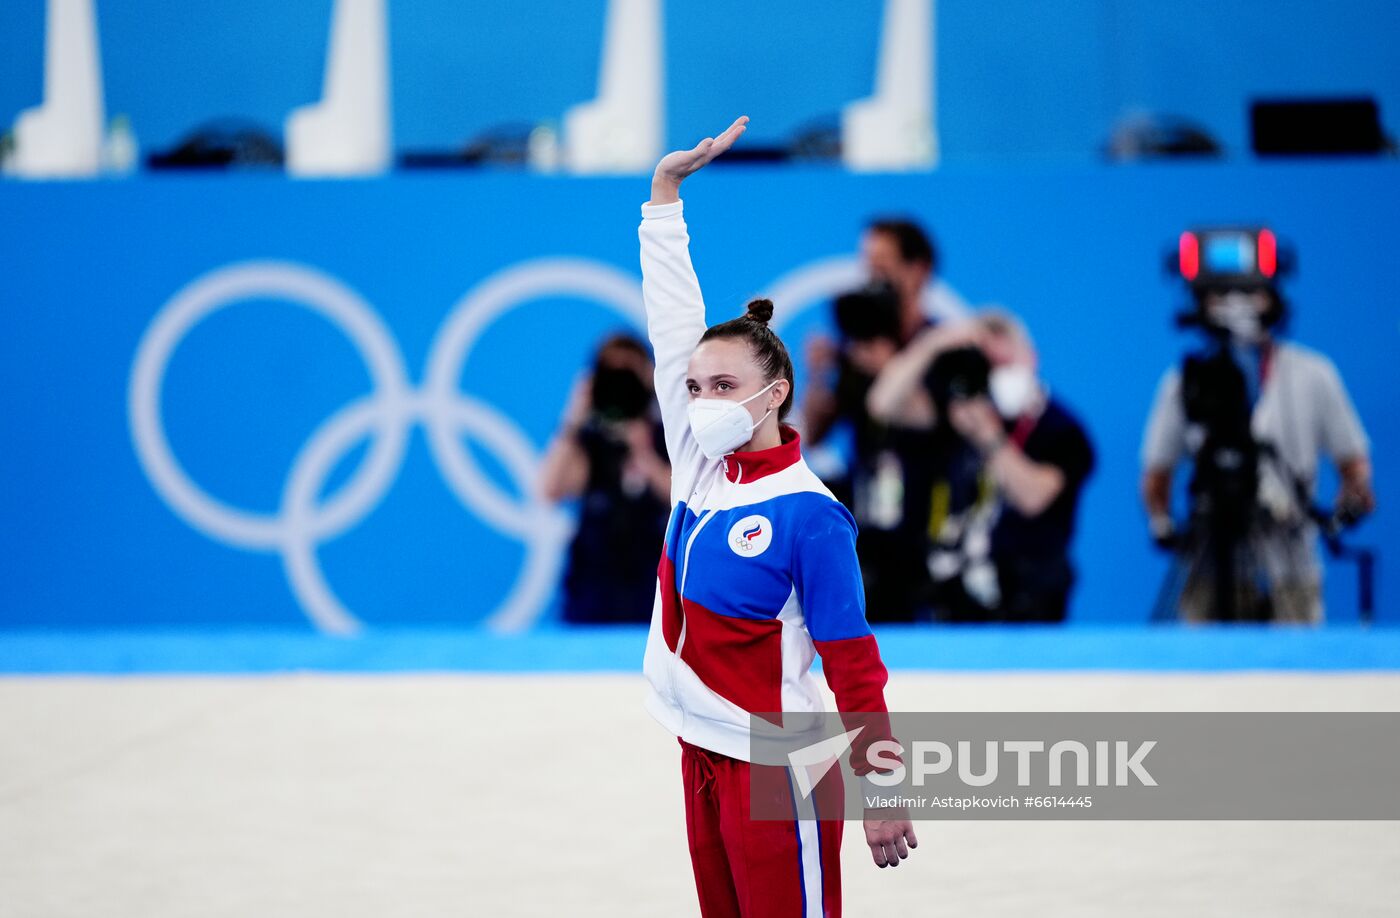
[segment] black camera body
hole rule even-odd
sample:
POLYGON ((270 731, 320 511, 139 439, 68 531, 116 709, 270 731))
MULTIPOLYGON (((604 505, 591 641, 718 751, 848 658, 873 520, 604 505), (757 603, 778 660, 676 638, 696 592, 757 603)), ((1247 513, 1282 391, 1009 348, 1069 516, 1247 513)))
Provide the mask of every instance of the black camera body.
POLYGON ((1189 486, 1195 513, 1208 515, 1210 528, 1219 537, 1244 538, 1253 517, 1258 493, 1260 448, 1251 428, 1251 409, 1244 372, 1226 347, 1188 355, 1182 363, 1181 392, 1183 409, 1187 420, 1201 429, 1203 438, 1195 454, 1193 471, 1189 486))
POLYGON ((867 341, 883 338, 899 343, 901 334, 900 302, 895 292, 888 284, 877 282, 838 296, 833 303, 835 322, 842 338, 847 341, 867 341))
POLYGON ((991 366, 984 352, 974 345, 946 350, 934 359, 925 375, 924 384, 935 406, 939 418, 946 418, 950 403, 959 399, 966 399, 989 395, 991 366))
POLYGON ((651 393, 640 377, 630 369, 615 367, 599 367, 592 376, 591 397, 593 413, 598 420, 613 423, 633 420, 647 415, 651 402, 651 393))

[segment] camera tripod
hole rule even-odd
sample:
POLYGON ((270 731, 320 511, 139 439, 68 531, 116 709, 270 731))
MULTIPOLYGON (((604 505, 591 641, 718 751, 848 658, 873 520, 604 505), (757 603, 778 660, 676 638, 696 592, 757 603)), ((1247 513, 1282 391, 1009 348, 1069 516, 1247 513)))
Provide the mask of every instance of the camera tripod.
MULTIPOLYGON (((1151 622, 1175 621, 1185 616, 1191 620, 1226 622, 1265 622, 1280 618, 1289 597, 1279 595, 1258 552, 1258 540, 1267 537, 1266 524, 1256 520, 1232 530, 1219 525, 1208 512, 1198 510, 1172 546, 1174 557, 1158 591, 1151 613, 1151 622)), ((1357 564, 1359 621, 1369 625, 1375 614, 1375 549, 1344 544, 1339 536, 1346 523, 1322 508, 1312 507, 1308 515, 1320 526, 1322 539, 1330 557, 1357 564)))

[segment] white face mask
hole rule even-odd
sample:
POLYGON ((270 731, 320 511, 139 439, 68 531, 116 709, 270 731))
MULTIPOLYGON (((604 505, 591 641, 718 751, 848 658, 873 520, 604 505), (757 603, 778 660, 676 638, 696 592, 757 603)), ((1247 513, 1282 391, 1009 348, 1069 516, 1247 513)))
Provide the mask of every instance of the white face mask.
POLYGON ((1018 417, 1029 408, 1039 388, 1036 376, 1030 367, 1023 364, 1012 364, 995 367, 991 372, 989 378, 990 396, 999 413, 1005 418, 1010 419, 1018 417))
MULTIPOLYGON (((741 401, 707 398, 698 398, 691 400, 688 406, 688 417, 691 430, 704 455, 710 459, 719 459, 731 453, 750 439, 756 425, 750 413, 742 406, 770 390, 780 380, 775 380, 757 393, 741 401)), ((770 409, 757 423, 762 423, 774 409, 770 409)))
POLYGON ((1257 343, 1263 338, 1264 328, 1261 316, 1254 300, 1246 294, 1232 292, 1225 295, 1218 303, 1210 308, 1210 317, 1212 322, 1228 332, 1232 338, 1241 343, 1257 343))

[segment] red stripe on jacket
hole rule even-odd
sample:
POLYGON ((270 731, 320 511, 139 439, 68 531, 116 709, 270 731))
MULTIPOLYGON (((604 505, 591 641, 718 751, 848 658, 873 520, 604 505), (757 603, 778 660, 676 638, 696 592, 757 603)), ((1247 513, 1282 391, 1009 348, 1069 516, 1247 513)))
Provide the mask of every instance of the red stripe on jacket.
POLYGON ((676 586, 676 573, 674 563, 669 556, 667 547, 663 546, 657 573, 662 606, 662 633, 667 647, 673 654, 676 649, 682 626, 682 613, 678 590, 676 586))
POLYGON ((782 669, 781 646, 782 622, 776 619, 753 619, 719 615, 686 598, 683 602, 686 624, 685 638, 680 656, 712 691, 750 713, 761 714, 775 713, 777 719, 767 718, 780 725, 782 669))

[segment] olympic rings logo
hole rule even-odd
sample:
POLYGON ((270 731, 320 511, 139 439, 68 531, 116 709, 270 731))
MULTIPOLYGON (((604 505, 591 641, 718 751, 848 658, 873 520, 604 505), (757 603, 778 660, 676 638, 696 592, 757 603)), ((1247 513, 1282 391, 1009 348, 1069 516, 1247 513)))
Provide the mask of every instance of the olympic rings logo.
MULTIPOLYGON (((552 258, 522 262, 493 275, 468 292, 449 313, 432 344, 421 384, 412 385, 394 336, 374 309, 345 284, 307 266, 279 261, 237 262, 193 280, 160 309, 138 344, 128 391, 128 415, 136 456, 156 492, 179 518, 204 535, 233 547, 278 554, 293 597, 318 630, 339 635, 355 634, 364 624, 338 597, 322 570, 317 548, 359 524, 377 506, 398 476, 413 427, 422 425, 434 461, 456 501, 498 532, 525 545, 526 558, 504 600, 485 620, 494 630, 515 631, 530 626, 552 596, 572 525, 567 515, 535 495, 540 453, 516 424, 489 405, 458 389, 458 380, 476 342, 494 321, 536 297, 569 296, 595 301, 640 328, 646 325, 639 280, 605 264, 584 259, 552 258), (197 485, 181 465, 167 437, 162 410, 162 387, 169 364, 180 343, 204 320, 238 302, 269 297, 304 307, 336 327, 352 344, 368 371, 373 391, 341 407, 319 425, 297 453, 285 479, 276 513, 262 513, 229 505, 197 485), (462 443, 465 434, 493 452, 521 497, 512 496, 491 481, 462 443), (319 498, 332 471, 359 442, 370 440, 366 456, 338 491, 319 498)), ((783 276, 771 286, 778 330, 803 310, 860 281, 860 268, 853 258, 822 260, 783 276)))

